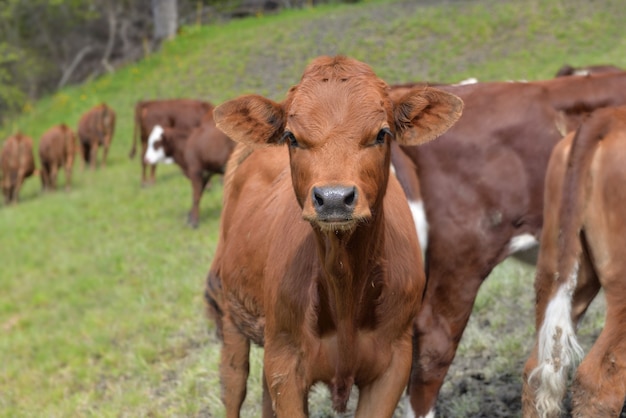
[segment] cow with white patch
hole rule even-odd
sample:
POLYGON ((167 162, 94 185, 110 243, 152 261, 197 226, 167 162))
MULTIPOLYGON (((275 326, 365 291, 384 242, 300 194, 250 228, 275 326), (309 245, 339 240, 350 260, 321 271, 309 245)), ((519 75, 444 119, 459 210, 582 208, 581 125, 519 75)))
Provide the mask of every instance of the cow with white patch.
POLYGON ((220 130, 216 126, 213 118, 205 117, 200 126, 191 131, 165 127, 158 125, 154 127, 148 139, 148 146, 144 158, 146 164, 153 165, 161 162, 165 163, 172 162, 176 163, 191 182, 192 186, 193 201, 188 217, 188 224, 196 229, 199 222, 199 205, 202 193, 214 174, 223 174, 226 163, 234 147, 234 142, 220 130))

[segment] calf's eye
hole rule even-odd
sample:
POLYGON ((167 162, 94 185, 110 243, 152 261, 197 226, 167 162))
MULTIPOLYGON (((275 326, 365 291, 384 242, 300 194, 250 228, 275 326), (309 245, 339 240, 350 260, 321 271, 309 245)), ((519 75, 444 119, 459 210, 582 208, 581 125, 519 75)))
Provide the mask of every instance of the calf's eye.
POLYGON ((391 137, 392 133, 389 128, 384 128, 379 131, 373 145, 380 145, 384 144, 387 137, 387 136, 391 137))
POLYGON ((285 132, 282 138, 282 142, 288 142, 288 146, 296 148, 299 147, 299 144, 292 132, 286 131, 285 132))

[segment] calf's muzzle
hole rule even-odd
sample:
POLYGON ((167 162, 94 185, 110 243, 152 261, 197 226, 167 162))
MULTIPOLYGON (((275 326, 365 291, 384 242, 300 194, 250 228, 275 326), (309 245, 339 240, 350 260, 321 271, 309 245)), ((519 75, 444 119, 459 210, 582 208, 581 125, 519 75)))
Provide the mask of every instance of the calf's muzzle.
POLYGON ((314 207, 319 220, 327 222, 343 222, 352 220, 353 214, 357 201, 357 191, 355 186, 342 186, 334 185, 336 186, 314 187, 312 191, 312 198, 314 207))

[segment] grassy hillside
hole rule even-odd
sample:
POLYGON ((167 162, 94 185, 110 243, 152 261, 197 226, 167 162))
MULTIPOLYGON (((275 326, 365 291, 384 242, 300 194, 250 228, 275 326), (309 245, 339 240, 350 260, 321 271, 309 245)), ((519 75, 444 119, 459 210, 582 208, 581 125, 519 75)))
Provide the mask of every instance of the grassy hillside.
MULTIPOLYGON (((81 86, 69 88, 25 108, 23 114, 0 128, 0 139, 19 129, 36 139, 51 125, 64 122, 74 126, 84 110, 104 100, 118 112, 118 123, 107 167, 94 172, 76 170, 74 190, 41 196, 39 179, 27 179, 18 207, 0 207, 0 417, 130 416, 223 416, 217 367, 219 347, 203 314, 202 287, 215 247, 221 207, 221 186, 217 180, 201 201, 200 229, 191 231, 184 223, 191 201, 191 186, 175 166, 159 167, 155 187, 141 189, 139 161, 128 159, 133 127, 132 108, 138 99, 188 97, 206 99, 217 104, 240 94, 254 92, 280 100, 312 58, 321 54, 346 54, 367 62, 389 83, 419 80, 454 82, 471 76, 484 80, 551 78, 562 64, 582 65, 608 63, 626 67, 626 38, 622 35, 626 12, 621 0, 467 1, 382 1, 290 11, 208 27, 183 27, 180 35, 148 59, 81 86)), ((517 416, 519 376, 532 333, 532 269, 508 261, 494 272, 479 295, 474 314, 438 405, 442 416, 476 416, 494 403, 503 416, 517 416), (484 389, 475 393, 472 388, 485 380, 510 387, 509 401, 484 389)), ((260 403, 260 350, 256 350, 244 416, 257 416, 260 403)), ((323 393, 313 395, 312 416, 330 415, 323 393)), ((596 316, 586 332, 593 333, 602 321, 596 316)))

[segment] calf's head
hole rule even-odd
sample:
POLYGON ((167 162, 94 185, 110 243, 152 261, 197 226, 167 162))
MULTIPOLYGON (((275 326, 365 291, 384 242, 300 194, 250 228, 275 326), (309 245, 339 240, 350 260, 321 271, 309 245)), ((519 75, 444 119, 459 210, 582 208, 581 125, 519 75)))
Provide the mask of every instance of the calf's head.
POLYGON ((234 140, 252 146, 272 144, 283 144, 289 148, 291 173, 294 192, 302 211, 303 218, 323 231, 353 230, 359 222, 370 220, 379 207, 385 192, 390 170, 390 141, 395 140, 406 145, 416 145, 433 139, 445 132, 461 115, 463 103, 457 96, 432 88, 422 87, 411 90, 395 100, 390 99, 388 85, 377 77, 369 66, 356 60, 340 56, 336 57, 319 57, 308 66, 298 84, 290 89, 285 100, 279 103, 257 95, 247 95, 227 102, 215 108, 214 115, 218 127, 234 140))
POLYGON ((171 146, 170 141, 172 141, 175 133, 168 129, 164 128, 159 125, 155 125, 148 138, 148 142, 146 152, 144 156, 144 160, 146 164, 168 163, 166 164, 173 163, 171 146))

